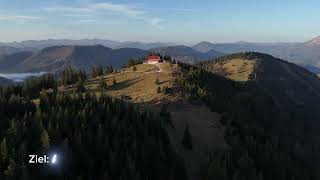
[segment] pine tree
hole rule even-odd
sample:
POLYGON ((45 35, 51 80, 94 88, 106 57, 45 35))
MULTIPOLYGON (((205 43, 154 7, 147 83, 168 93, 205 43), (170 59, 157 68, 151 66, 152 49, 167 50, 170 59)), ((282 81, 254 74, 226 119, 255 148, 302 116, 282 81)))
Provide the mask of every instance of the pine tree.
POLYGON ((10 122, 10 127, 8 131, 8 134, 11 136, 15 136, 17 132, 16 122, 15 119, 12 119, 10 122))
POLYGON ((158 85, 159 85, 160 82, 159 81, 158 76, 155 81, 155 84, 158 85))
POLYGON ((157 93, 161 93, 161 87, 159 85, 157 88, 157 93))
POLYGON ((160 117, 164 120, 165 123, 169 125, 173 128, 174 128, 174 126, 171 119, 171 115, 169 111, 168 113, 168 106, 167 104, 163 104, 161 107, 160 114, 159 112, 160 117))
POLYGON ((162 89, 162 93, 165 94, 169 93, 168 92, 168 86, 164 86, 162 89))
POLYGON ((107 87, 107 83, 103 80, 105 79, 101 79, 99 85, 99 89, 102 90, 106 90, 108 86, 107 87))
MULTIPOLYGON (((133 106, 120 100, 114 99, 103 94, 98 98, 93 94, 85 93, 87 94, 73 93, 68 94, 60 93, 51 93, 46 96, 39 106, 34 105, 26 98, 22 101, 20 96, 13 97, 9 103, 10 96, 3 96, 2 91, 0 86, 0 130, 3 130, 0 141, 0 179, 51 179, 55 177, 49 176, 45 173, 38 173, 38 166, 30 167, 25 165, 25 159, 29 151, 36 152, 44 152, 56 145, 64 156, 63 161, 63 166, 68 170, 59 172, 58 178, 77 179, 77 177, 99 179, 103 177, 111 179, 153 179, 155 180, 172 179, 166 167, 170 166, 174 172, 179 168, 183 168, 183 164, 177 166, 177 157, 168 144, 166 132, 160 125, 160 117, 146 112, 142 113, 133 106), (151 156, 156 156, 162 158, 156 158, 153 163, 151 156), (164 172, 156 171, 163 168, 164 172), (6 111, 5 105, 11 111, 6 111), (19 121, 13 119, 19 117, 19 121), (145 169, 149 171, 142 171, 145 169)), ((162 114, 166 114, 166 110, 162 110, 162 114)))
POLYGON ((17 174, 16 173, 17 169, 17 165, 13 159, 10 159, 10 162, 8 167, 5 171, 5 175, 7 176, 7 179, 16 179, 17 174))
POLYGON ((22 168, 21 172, 22 170, 21 175, 22 173, 21 178, 23 180, 29 180, 29 174, 27 166, 24 164, 23 163, 22 168))
POLYGON ((8 149, 7 145, 6 138, 3 138, 2 143, 1 141, 0 152, 0 157, 2 161, 6 161, 8 157, 8 149))
POLYGON ((94 67, 92 69, 92 77, 94 78, 98 76, 102 76, 104 72, 103 71, 102 65, 98 65, 100 66, 94 67))
POLYGON ((50 139, 48 134, 46 130, 44 130, 41 135, 41 140, 42 146, 44 149, 48 149, 50 145, 50 139))
POLYGON ((80 80, 76 85, 76 92, 82 93, 85 92, 85 87, 84 87, 82 82, 80 80))
POLYGON ((170 62, 172 61, 171 56, 165 55, 163 58, 165 61, 170 62))
POLYGON ((114 70, 112 66, 107 66, 105 72, 105 74, 110 74, 114 72, 114 70))
POLYGON ((258 180, 264 180, 263 175, 262 171, 261 173, 260 171, 258 175, 258 180))
POLYGON ((27 153, 26 144, 24 141, 20 146, 18 152, 20 158, 23 159, 25 158, 27 153))
POLYGON ((187 149, 191 150, 193 148, 192 141, 192 137, 189 131, 189 127, 187 123, 184 131, 184 133, 182 141, 182 145, 187 149))
POLYGON ((113 78, 113 85, 117 84, 117 82, 115 76, 113 78))

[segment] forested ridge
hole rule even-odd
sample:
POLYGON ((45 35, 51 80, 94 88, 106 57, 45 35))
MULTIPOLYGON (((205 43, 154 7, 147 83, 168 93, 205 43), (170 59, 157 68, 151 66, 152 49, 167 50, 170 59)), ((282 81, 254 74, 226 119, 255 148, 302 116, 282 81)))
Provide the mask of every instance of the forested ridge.
MULTIPOLYGON (((183 180, 187 179, 183 160, 171 146, 166 127, 174 128, 166 108, 162 108, 160 113, 142 110, 137 106, 121 100, 109 97, 104 92, 116 82, 114 77, 112 85, 101 82, 96 90, 86 89, 83 84, 91 77, 98 78, 102 75, 113 73, 113 68, 109 66, 105 72, 101 66, 96 66, 90 75, 83 71, 68 68, 61 72, 59 79, 50 74, 28 81, 18 86, 0 87, 0 179, 80 179, 114 179, 183 180), (60 155, 59 164, 34 165, 28 163, 28 154, 50 154, 55 153, 60 155), (60 91, 59 88, 70 85, 76 87, 69 91, 60 91), (40 103, 33 103, 36 98, 40 103)), ((280 70, 278 62, 271 56, 258 53, 240 53, 194 65, 190 65, 178 63, 181 73, 175 82, 183 87, 181 95, 191 103, 200 104, 204 103, 214 112, 220 113, 225 132, 225 138, 228 148, 218 149, 210 154, 208 164, 204 167, 199 179, 215 180, 320 180, 320 146, 319 142, 320 128, 317 96, 303 95, 296 101, 281 88, 292 87, 296 90, 314 93, 312 87, 317 88, 316 83, 302 81, 311 79, 302 79, 280 70), (262 59, 254 73, 257 73, 257 77, 246 82, 238 82, 225 78, 224 74, 211 70, 212 64, 223 62, 233 58, 262 59), (280 73, 281 81, 274 81, 274 77, 280 75, 276 73, 280 73), (292 86, 297 79, 301 81, 292 86)), ((192 151, 194 146, 189 128, 187 124, 181 143, 188 151, 192 151)), ((285 63, 292 73, 309 77, 308 73, 285 63)))
POLYGON ((155 113, 141 112, 138 108, 123 101, 111 98, 102 94, 99 98, 94 94, 84 93, 75 93, 70 95, 54 92, 41 91, 40 104, 36 105, 32 103, 29 97, 34 97, 36 89, 47 88, 53 88, 55 83, 47 75, 33 82, 26 82, 23 87, 13 86, 0 88, 0 174, 0 179, 15 179, 19 180, 32 179, 134 179, 186 179, 183 160, 172 149, 166 132, 164 128, 165 118, 155 113), (59 156, 58 164, 28 164, 28 154, 51 155, 56 152, 59 156), (38 86, 35 90, 33 84, 38 86))
MULTIPOLYGON (((196 66, 182 65, 184 79, 181 82, 186 89, 186 98, 192 102, 196 102, 200 99, 205 102, 213 111, 222 113, 222 122, 226 128, 225 137, 226 141, 230 145, 230 149, 224 149, 213 152, 210 157, 210 163, 204 173, 203 179, 248 180, 292 180, 296 179, 303 180, 316 180, 320 179, 319 168, 319 150, 320 146, 318 141, 320 124, 319 119, 319 113, 313 106, 318 105, 306 101, 304 106, 293 104, 287 108, 277 105, 274 100, 272 92, 266 92, 259 81, 237 82, 227 79, 219 74, 212 73, 207 66, 216 61, 210 61, 196 66)), ((261 58, 260 54, 255 53, 251 54, 241 54, 231 55, 232 58, 235 57, 257 56, 261 58)), ((231 57, 225 57, 220 60, 228 59, 231 57)), ((269 63, 276 63, 272 61, 269 63)))

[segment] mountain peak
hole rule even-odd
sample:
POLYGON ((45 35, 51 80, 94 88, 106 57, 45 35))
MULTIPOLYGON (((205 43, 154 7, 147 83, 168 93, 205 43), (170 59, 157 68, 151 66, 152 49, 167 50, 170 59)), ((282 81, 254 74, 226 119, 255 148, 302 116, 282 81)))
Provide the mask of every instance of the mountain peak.
POLYGON ((195 45, 200 45, 203 44, 201 45, 208 44, 212 45, 212 43, 208 41, 202 41, 198 43, 195 45))
POLYGON ((214 49, 214 44, 211 43, 207 41, 203 41, 199 43, 194 45, 193 47, 192 45, 192 48, 200 52, 204 53, 209 52, 209 51, 214 49))
POLYGON ((313 46, 320 46, 320 36, 317 37, 311 40, 306 42, 305 45, 310 47, 313 46))
POLYGON ((208 41, 202 41, 198 43, 193 45, 192 47, 206 46, 213 46, 214 44, 208 41))
POLYGON ((250 42, 246 41, 242 41, 244 40, 236 42, 236 44, 250 44, 250 42))

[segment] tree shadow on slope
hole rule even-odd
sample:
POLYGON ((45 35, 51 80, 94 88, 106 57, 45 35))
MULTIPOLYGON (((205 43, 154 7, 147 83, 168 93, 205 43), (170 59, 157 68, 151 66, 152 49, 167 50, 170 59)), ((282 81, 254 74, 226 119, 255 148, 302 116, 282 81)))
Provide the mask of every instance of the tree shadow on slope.
POLYGON ((141 81, 142 81, 141 77, 137 77, 137 78, 125 80, 110 86, 109 90, 115 91, 118 90, 122 90, 122 89, 130 87, 130 86, 135 84, 141 81))

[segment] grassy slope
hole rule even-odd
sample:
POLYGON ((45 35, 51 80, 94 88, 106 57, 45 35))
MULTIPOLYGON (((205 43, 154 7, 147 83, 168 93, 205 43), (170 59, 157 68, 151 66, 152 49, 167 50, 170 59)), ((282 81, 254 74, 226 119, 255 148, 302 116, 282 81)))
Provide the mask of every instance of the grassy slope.
POLYGON ((265 93, 273 97, 275 103, 285 108, 298 105, 298 106, 310 104, 317 105, 320 94, 320 82, 317 76, 302 68, 296 65, 268 55, 259 53, 239 53, 237 54, 233 54, 219 59, 216 61, 208 62, 203 66, 208 68, 209 71, 219 74, 236 81, 246 81, 251 80, 251 83, 258 85, 265 93))
MULTIPOLYGON (((124 96, 129 97, 128 100, 132 103, 142 103, 157 104, 161 99, 166 100, 171 100, 176 101, 179 97, 179 93, 170 93, 166 95, 162 93, 157 93, 157 87, 160 86, 161 88, 166 86, 169 88, 174 88, 174 74, 173 76, 174 69, 177 69, 177 65, 167 63, 159 66, 161 70, 155 65, 141 64, 136 66, 136 71, 134 72, 132 67, 130 68, 124 69, 120 72, 89 79, 83 83, 85 88, 88 92, 95 92, 100 93, 99 87, 99 83, 103 80, 107 83, 108 88, 103 92, 109 95, 116 98, 120 98, 124 96), (115 78, 117 83, 113 86, 113 79, 115 78), (155 82, 158 77, 159 83, 157 86, 155 82)), ((71 85, 57 87, 59 91, 67 92, 71 92, 76 89, 76 85, 75 84, 71 85)))
POLYGON ((251 59, 249 60, 245 58, 236 56, 234 58, 231 54, 230 56, 232 57, 227 56, 216 59, 218 60, 213 61, 209 61, 200 63, 200 67, 201 66, 207 70, 214 73, 225 77, 235 81, 247 81, 251 79, 252 79, 254 73, 256 68, 260 62, 260 59, 251 59))
MULTIPOLYGON (((107 83, 109 87, 106 93, 111 96, 116 97, 120 97, 125 96, 129 98, 132 103, 149 103, 156 104, 162 101, 175 101, 179 99, 179 93, 165 95, 162 93, 157 93, 157 87, 159 86, 162 88, 166 86, 169 88, 173 88, 174 77, 171 73, 174 68, 176 68, 176 65, 170 65, 169 63, 161 65, 162 72, 159 72, 159 68, 154 65, 141 64, 136 66, 137 69, 134 73, 132 68, 125 69, 119 73, 105 76, 103 77, 107 83), (113 79, 114 77, 118 83, 116 85, 112 85, 113 79), (158 77, 160 83, 156 86, 155 82, 158 77)), ((97 81, 91 83, 87 83, 86 88, 93 90, 97 88, 99 82, 97 77, 97 81)))
POLYGON ((216 148, 226 147, 224 139, 224 133, 223 129, 219 123, 220 115, 211 111, 203 105, 192 105, 183 101, 179 91, 174 91, 167 94, 157 93, 157 86, 163 87, 166 86, 170 88, 174 88, 174 78, 180 78, 180 76, 175 74, 179 74, 179 66, 167 63, 164 63, 159 65, 151 65, 143 64, 135 66, 137 69, 134 73, 132 68, 125 69, 118 73, 90 79, 84 83, 87 90, 92 91, 98 91, 97 88, 101 78, 104 78, 108 85, 107 94, 117 98, 125 96, 129 99, 130 102, 137 104, 141 104, 153 111, 158 111, 160 108, 162 103, 169 103, 168 110, 171 114, 174 128, 168 127, 168 130, 171 141, 177 151, 185 160, 188 174, 190 179, 199 179, 200 167, 206 162, 208 153, 216 148), (194 148, 193 150, 187 150, 183 148, 181 143, 186 123, 189 123, 189 128, 192 135, 194 148), (112 85, 113 77, 117 80, 117 85, 112 85), (160 84, 156 86, 155 82, 157 77, 158 77, 160 84))
POLYGON ((253 73, 255 65, 257 62, 257 60, 251 60, 237 59, 233 59, 223 64, 223 68, 227 70, 228 75, 227 77, 233 80, 238 81, 245 81, 249 80, 250 75, 253 73))

